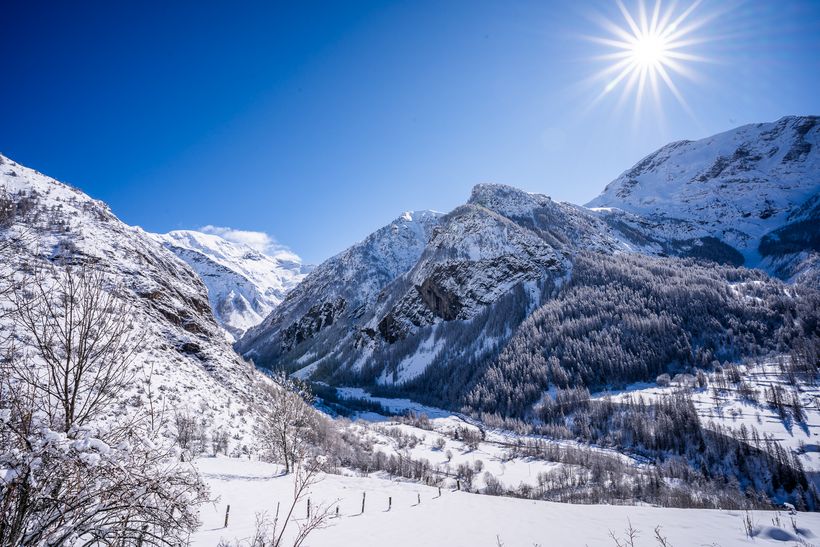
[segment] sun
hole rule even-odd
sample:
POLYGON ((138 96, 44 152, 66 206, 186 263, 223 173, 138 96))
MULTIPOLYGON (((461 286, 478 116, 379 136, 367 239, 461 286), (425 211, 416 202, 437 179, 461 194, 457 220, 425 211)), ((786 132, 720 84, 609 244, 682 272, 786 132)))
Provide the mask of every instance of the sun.
POLYGON ((587 37, 596 43, 606 46, 609 51, 600 55, 595 59, 606 61, 608 65, 593 77, 603 83, 603 90, 597 100, 621 87, 624 96, 635 93, 636 110, 640 107, 648 91, 654 96, 656 103, 660 103, 662 89, 668 90, 685 109, 689 108, 675 81, 679 76, 694 79, 694 72, 690 66, 693 62, 702 62, 708 59, 691 51, 696 45, 705 42, 705 37, 695 35, 709 18, 705 17, 694 18, 700 0, 678 9, 679 4, 673 3, 666 7, 658 0, 649 10, 644 0, 637 0, 635 13, 629 10, 622 0, 616 0, 623 21, 600 18, 599 22, 609 36, 587 37))
POLYGON ((633 63, 643 70, 651 68, 655 69, 661 64, 665 63, 669 64, 666 56, 667 42, 661 34, 655 33, 639 36, 632 46, 631 50, 633 63))

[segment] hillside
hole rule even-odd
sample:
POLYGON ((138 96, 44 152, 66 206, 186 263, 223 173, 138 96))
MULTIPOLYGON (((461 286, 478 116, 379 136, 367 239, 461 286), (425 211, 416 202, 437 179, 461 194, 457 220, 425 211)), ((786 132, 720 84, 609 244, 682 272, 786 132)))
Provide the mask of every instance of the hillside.
POLYGON ((176 414, 196 415, 205 432, 232 431, 232 448, 237 451, 251 443, 257 407, 264 399, 260 375, 234 353, 212 314, 207 289, 196 273, 174 254, 157 242, 154 236, 120 221, 104 203, 93 199, 78 190, 0 156, 0 184, 4 215, 0 236, 4 242, 4 263, 18 281, 27 284, 36 275, 43 275, 47 283, 69 269, 79 270, 87 266, 102 273, 106 281, 131 310, 141 344, 133 365, 134 380, 127 393, 122 394, 119 403, 123 414, 146 404, 146 397, 153 397, 172 417, 176 414))

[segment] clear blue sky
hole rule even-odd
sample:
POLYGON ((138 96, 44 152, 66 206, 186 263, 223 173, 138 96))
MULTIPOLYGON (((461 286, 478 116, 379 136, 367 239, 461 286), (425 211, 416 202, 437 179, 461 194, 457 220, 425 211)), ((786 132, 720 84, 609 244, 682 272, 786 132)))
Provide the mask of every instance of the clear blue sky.
MULTIPOLYGON (((156 232, 212 225, 267 232, 312 263, 324 260, 409 209, 448 210, 465 201, 473 184, 490 181, 506 183, 576 203, 586 203, 623 170, 667 141, 706 136, 744 123, 771 120, 787 114, 820 114, 820 2, 795 0, 727 2, 703 0, 689 19, 704 22, 692 35, 709 40, 689 48, 710 61, 685 61, 698 79, 673 78, 690 109, 689 113, 664 89, 659 107, 647 99, 636 109, 634 95, 615 91, 594 102, 607 81, 588 79, 610 63, 592 58, 612 50, 585 37, 608 36, 596 17, 626 25, 614 2, 462 1, 245 3, 241 2, 12 2, 4 2, 0 23, 0 153, 78 187, 109 204, 122 220, 156 232)), ((678 0, 679 10, 692 3, 678 0)))

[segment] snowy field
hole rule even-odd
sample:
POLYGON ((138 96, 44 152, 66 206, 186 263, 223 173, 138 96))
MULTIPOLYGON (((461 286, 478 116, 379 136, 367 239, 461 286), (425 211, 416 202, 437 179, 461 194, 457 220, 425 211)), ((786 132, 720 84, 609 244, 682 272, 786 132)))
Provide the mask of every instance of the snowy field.
MULTIPOLYGON (((635 546, 655 546, 654 531, 658 525, 671 546, 800 545, 820 544, 820 514, 799 513, 794 517, 799 536, 787 512, 750 512, 758 535, 749 539, 744 530, 745 513, 732 511, 669 509, 639 506, 573 505, 455 492, 445 488, 439 498, 437 489, 410 483, 371 478, 326 475, 312 490, 311 501, 315 506, 320 503, 338 503, 340 514, 327 528, 317 531, 305 542, 313 547, 348 546, 401 547, 434 546, 458 547, 497 546, 498 537, 505 547, 560 546, 614 546, 610 531, 622 538, 629 522, 640 532, 635 546), (367 492, 365 514, 360 513, 363 492, 367 492), (388 497, 393 497, 392 509, 388 511, 388 497)), ((253 461, 220 457, 199 459, 197 463, 218 502, 202 508, 203 527, 190 539, 195 546, 215 546, 222 540, 247 545, 255 530, 256 514, 265 511, 273 514, 277 502, 289 503, 292 498, 292 482, 290 476, 282 476, 280 466, 253 461), (223 527, 227 504, 231 506, 228 528, 223 527)), ((303 504, 298 510, 302 519, 307 508, 303 504)))
MULTIPOLYGON (((382 474, 355 476, 324 475, 309 495, 314 508, 322 504, 338 506, 340 516, 308 538, 307 545, 317 546, 490 546, 616 546, 612 533, 622 540, 629 523, 639 532, 635 546, 657 546, 656 527, 671 546, 794 545, 820 545, 820 513, 756 512, 661 508, 646 506, 578 505, 475 494, 456 490, 455 472, 459 465, 481 466, 471 486, 461 484, 462 489, 483 490, 485 471, 490 473, 507 488, 537 484, 538 474, 566 464, 510 456, 509 448, 527 436, 485 428, 482 440, 470 443, 454 435, 455 431, 478 430, 476 423, 464 416, 402 399, 377 398, 358 388, 341 388, 340 395, 373 400, 395 413, 410 411, 428 416, 429 421, 414 425, 373 413, 359 413, 351 427, 372 440, 375 451, 429 460, 434 470, 446 477, 442 490, 382 474), (754 530, 751 538, 746 532, 746 519, 750 517, 754 530), (362 493, 366 493, 366 512, 361 513, 362 493)), ((688 385, 702 422, 756 431, 799 453, 807 471, 820 472, 820 410, 817 406, 820 388, 804 384, 790 385, 774 362, 740 369, 746 382, 745 393, 730 381, 723 381, 720 374, 708 374, 708 388, 694 388, 692 378, 679 378, 664 388, 653 384, 636 385, 622 392, 595 395, 615 399, 638 395, 648 400, 688 385), (782 417, 768 403, 766 390, 779 385, 788 401, 798 396, 806 419, 801 423, 782 417), (757 402, 750 401, 749 390, 757 392, 757 402)), ((259 512, 273 516, 278 501, 283 507, 292 500, 292 477, 282 475, 281 467, 256 461, 223 457, 198 459, 197 464, 218 502, 202 508, 203 528, 191 538, 194 545, 216 545, 223 539, 231 545, 249 545, 259 512), (224 527, 226 505, 231 504, 228 528, 224 527)), ((643 462, 611 450, 593 448, 640 468, 643 462)), ((306 501, 297 506, 298 518, 305 518, 306 501)), ((559 441, 580 448, 578 443, 559 441)))

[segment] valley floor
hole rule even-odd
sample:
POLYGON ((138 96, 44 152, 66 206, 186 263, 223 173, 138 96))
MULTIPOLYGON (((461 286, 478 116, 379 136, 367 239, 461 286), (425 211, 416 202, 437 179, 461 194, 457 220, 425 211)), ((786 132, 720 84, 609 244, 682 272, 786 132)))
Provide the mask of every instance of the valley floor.
MULTIPOLYGON (((372 440, 374 450, 398 457, 428 460, 434 472, 444 479, 442 490, 382 474, 338 476, 326 474, 310 493, 312 506, 337 504, 340 517, 332 519, 329 526, 312 534, 306 544, 313 546, 492 546, 617 546, 612 534, 622 541, 630 524, 640 532, 634 547, 661 545, 654 536, 657 527, 669 546, 796 545, 820 545, 820 513, 799 513, 793 516, 786 511, 734 511, 662 508, 647 506, 583 505, 492 496, 458 491, 455 478, 459 466, 478 467, 471 485, 460 482, 461 489, 484 490, 488 473, 507 489, 538 485, 539 475, 573 470, 565 464, 518 456, 510 448, 530 437, 488 428, 470 445, 458 432, 479 430, 469 418, 407 400, 372 397, 362 389, 339 389, 343 396, 368 399, 395 413, 412 412, 430 419, 418 422, 360 412, 349 426, 361 437, 372 440), (753 538, 747 534, 747 519, 751 519, 753 538), (365 513, 361 512, 363 492, 367 495, 365 513)), ((668 387, 644 384, 621 392, 596 395, 616 399, 632 395, 649 401, 687 385, 702 423, 753 430, 797 453, 810 476, 820 471, 817 458, 820 387, 800 382, 791 386, 774 361, 743 367, 741 371, 746 383, 745 392, 716 373, 708 374, 708 388, 691 387, 691 378, 674 379, 668 387), (766 391, 782 387, 785 400, 800 399, 804 419, 796 424, 792 416, 780 416, 767 400, 766 391)), ((249 545, 256 528, 257 514, 265 512, 271 520, 278 504, 287 505, 292 500, 293 478, 282 474, 281 466, 245 459, 218 457, 197 459, 197 465, 218 501, 202 508, 203 527, 192 537, 193 545, 214 546, 224 539, 227 545, 249 545), (231 505, 228 528, 224 528, 226 505, 231 505)), ((645 460, 609 449, 585 447, 623 461, 637 470, 646 466, 645 460)), ((576 442, 543 439, 548 442, 585 448, 576 442)), ((305 519, 306 502, 301 502, 297 510, 298 518, 305 519)))
MULTIPOLYGON (((756 528, 756 537, 748 538, 744 530, 745 513, 738 511, 676 509, 634 506, 577 505, 517 499, 443 490, 439 499, 437 489, 416 484, 375 478, 327 475, 311 490, 312 505, 338 502, 341 516, 308 538, 307 544, 313 546, 401 547, 436 546, 456 547, 497 546, 499 540, 505 547, 532 546, 615 546, 609 531, 622 538, 630 522, 639 533, 635 546, 655 546, 654 530, 658 525, 671 546, 811 545, 820 543, 820 513, 799 513, 794 516, 797 532, 788 513, 756 511, 749 513, 756 528), (363 492, 367 493, 365 514, 360 513, 363 492), (388 497, 392 497, 392 509, 387 511, 388 497)), ((233 458, 200 458, 197 463, 218 502, 202 508, 203 527, 191 539, 194 546, 215 546, 222 540, 247 545, 254 532, 257 512, 268 511, 272 516, 277 502, 287 503, 293 498, 291 477, 281 475, 281 466, 233 458), (223 527, 227 504, 231 506, 228 528, 223 527)), ((297 508, 302 519, 306 510, 304 504, 297 508)))

